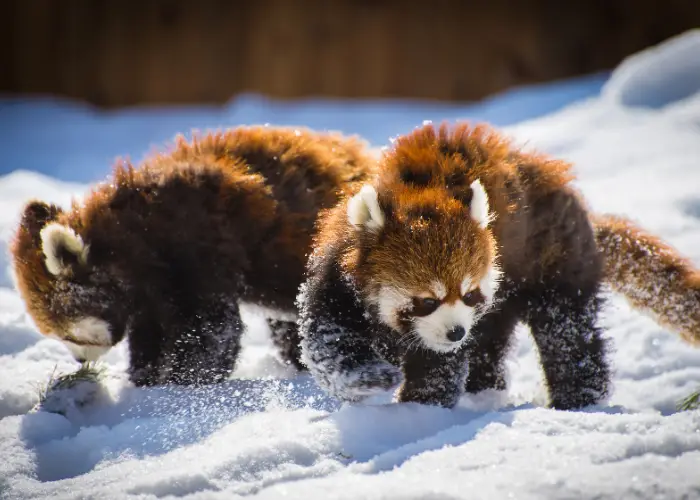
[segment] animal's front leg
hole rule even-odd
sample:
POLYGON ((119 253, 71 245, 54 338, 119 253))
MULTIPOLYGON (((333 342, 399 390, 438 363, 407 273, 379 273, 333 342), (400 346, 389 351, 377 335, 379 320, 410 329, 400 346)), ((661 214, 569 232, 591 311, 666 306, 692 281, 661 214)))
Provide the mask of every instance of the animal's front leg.
POLYGON ((298 327, 295 321, 289 321, 277 319, 268 319, 268 324, 270 329, 272 342, 277 349, 283 362, 294 367, 299 371, 305 371, 306 367, 302 363, 300 358, 301 354, 301 340, 298 331, 298 327))
POLYGON ((128 344, 130 352, 129 379, 136 387, 147 386, 152 386, 162 383, 164 376, 164 372, 168 371, 164 357, 165 334, 162 325, 155 316, 149 315, 147 310, 137 312, 135 315, 131 325, 128 344))
POLYGON ((414 402, 451 408, 456 405, 463 390, 468 369, 466 352, 463 347, 447 354, 424 349, 412 349, 406 352, 402 365, 404 381, 397 394, 397 402, 414 402))
POLYGON ((400 381, 400 373, 398 369, 385 361, 375 352, 366 336, 357 331, 350 330, 327 317, 320 317, 303 328, 302 359, 318 384, 333 396, 346 401, 358 401, 368 396, 394 387, 400 381))
POLYGON ((469 375, 466 382, 465 389, 467 393, 475 394, 489 389, 506 390, 506 383, 505 358, 511 343, 513 332, 518 320, 516 313, 515 299, 501 304, 498 309, 487 314, 478 322, 470 333, 470 339, 468 351, 468 359, 469 375))
POLYGON ((310 280, 299 300, 299 333, 301 337, 301 358, 318 384, 334 397, 347 401, 359 401, 371 395, 390 389, 399 383, 401 375, 399 369, 384 360, 372 345, 375 327, 365 316, 363 308, 352 289, 337 273, 330 272, 310 280))

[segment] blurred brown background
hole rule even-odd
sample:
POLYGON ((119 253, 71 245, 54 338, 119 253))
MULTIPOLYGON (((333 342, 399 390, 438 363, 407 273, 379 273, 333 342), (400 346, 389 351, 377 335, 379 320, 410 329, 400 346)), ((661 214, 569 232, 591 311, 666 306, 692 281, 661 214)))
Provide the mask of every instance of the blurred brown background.
POLYGON ((700 24, 700 0, 579 0, 474 0, 470 1, 330 0, 258 0, 254 1, 194 0, 1 0, 0 5, 0 93, 50 94, 79 98, 106 107, 151 103, 220 103, 240 92, 256 92, 285 99, 306 96, 353 97, 403 97, 448 100, 473 100, 515 85, 563 78, 612 68, 627 55, 700 24))

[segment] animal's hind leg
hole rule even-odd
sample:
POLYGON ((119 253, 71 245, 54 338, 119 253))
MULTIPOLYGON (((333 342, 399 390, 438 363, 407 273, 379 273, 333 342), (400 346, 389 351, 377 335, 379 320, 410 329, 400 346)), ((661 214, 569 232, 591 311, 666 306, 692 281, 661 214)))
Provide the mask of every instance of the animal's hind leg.
POLYGON ((596 293, 584 295, 578 290, 558 290, 554 289, 531 295, 528 323, 529 322, 534 340, 538 349, 550 396, 550 405, 557 409, 575 409, 600 402, 608 395, 610 379, 610 371, 607 358, 606 343, 597 324, 597 319, 604 300, 596 293))
POLYGON ((268 324, 271 332, 271 336, 273 343, 277 349, 284 363, 293 366, 299 371, 305 371, 306 367, 300 362, 301 348, 301 340, 296 322, 276 319, 269 319, 268 324))
POLYGON ((166 356, 171 367, 167 377, 167 382, 185 385, 200 385, 216 383, 226 380, 233 372, 240 349, 240 342, 243 330, 243 325, 237 304, 220 300, 204 301, 197 311, 184 321, 179 332, 173 332, 166 356))

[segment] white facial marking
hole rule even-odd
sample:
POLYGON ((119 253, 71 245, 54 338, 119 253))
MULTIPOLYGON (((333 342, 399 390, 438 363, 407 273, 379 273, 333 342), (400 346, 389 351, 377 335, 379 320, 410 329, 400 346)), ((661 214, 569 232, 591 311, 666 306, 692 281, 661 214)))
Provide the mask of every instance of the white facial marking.
POLYGON ((377 192, 373 186, 369 185, 365 185, 361 188, 360 192, 356 194, 349 200, 347 208, 348 220, 353 226, 358 228, 365 227, 372 230, 376 230, 381 229, 384 225, 384 215, 379 205, 377 192))
POLYGON ((482 293, 489 304, 492 300, 500 284, 500 280, 502 276, 502 272, 497 265, 492 265, 483 279, 481 280, 479 285, 482 293))
POLYGON ((69 331, 72 339, 80 343, 104 346, 112 346, 112 335, 108 323, 98 318, 92 317, 85 317, 73 323, 69 331))
POLYGON ((439 281, 434 281, 431 286, 431 290, 437 299, 443 300, 447 294, 447 288, 443 283, 439 281))
MULTIPOLYGON (((425 347, 437 352, 449 352, 457 349, 468 336, 475 322, 480 318, 484 311, 483 307, 476 308, 467 306, 464 302, 458 300, 450 304, 442 304, 431 314, 426 316, 413 318, 413 330, 420 338, 425 347), (448 340, 447 333, 457 326, 463 327, 467 334, 462 339, 457 341, 448 340)), ((388 286, 382 286, 376 295, 372 296, 369 300, 378 306, 380 320, 387 325, 397 330, 402 330, 398 320, 400 312, 409 309, 414 295, 400 288, 388 286)), ((493 265, 479 283, 473 283, 470 277, 466 276, 461 284, 460 291, 463 295, 479 287, 486 300, 485 308, 490 305, 498 287, 501 272, 497 265, 493 265)), ((440 281, 434 281, 431 285, 431 291, 435 297, 442 299, 447 295, 447 288, 440 281)), ((431 297, 431 293, 417 294, 418 297, 431 297)))
POLYGON ((473 194, 470 206, 471 217, 476 221, 477 221, 482 228, 486 228, 491 219, 489 211, 488 197, 479 179, 477 179, 469 186, 472 190, 473 194))
POLYGON ((61 260, 58 256, 58 249, 62 248, 77 256, 79 262, 83 264, 87 262, 88 248, 84 243, 81 237, 68 227, 58 223, 50 223, 41 230, 40 235, 42 246, 42 250, 45 256, 45 263, 47 268, 53 275, 57 276, 65 274, 69 269, 61 260))
POLYGON ((412 299, 409 294, 395 287, 386 286, 382 286, 377 296, 370 298, 378 307, 380 319, 382 322, 396 329, 400 328, 398 321, 398 312, 410 307, 412 299))
POLYGON ((460 292, 461 296, 464 296, 467 292, 472 291, 474 287, 472 283, 471 277, 467 276, 468 277, 465 277, 460 287, 460 292))
POLYGON ((447 333, 453 328, 457 326, 462 326, 467 332, 466 338, 476 319, 476 313, 475 309, 467 306, 461 301, 457 301, 452 304, 443 304, 434 312, 427 316, 414 318, 414 330, 420 337, 424 345, 428 348, 437 352, 448 352, 453 350, 462 345, 460 341, 455 342, 451 341, 447 338, 447 333))
POLYGON ((92 317, 84 317, 71 325, 68 331, 68 338, 58 337, 69 349, 76 359, 91 361, 97 360, 100 356, 110 350, 113 345, 112 336, 108 323, 98 318, 92 317))

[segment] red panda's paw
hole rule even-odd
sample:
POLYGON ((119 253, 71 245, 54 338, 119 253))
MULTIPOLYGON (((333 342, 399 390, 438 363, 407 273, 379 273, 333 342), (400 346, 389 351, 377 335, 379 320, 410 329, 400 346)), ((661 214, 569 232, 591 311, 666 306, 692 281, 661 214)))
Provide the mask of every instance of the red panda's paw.
POLYGON ((359 401, 368 397, 380 394, 396 387, 401 381, 402 375, 399 369, 389 363, 381 362, 372 364, 359 366, 350 372, 337 373, 332 384, 334 390, 335 396, 342 400, 349 401, 359 401))

